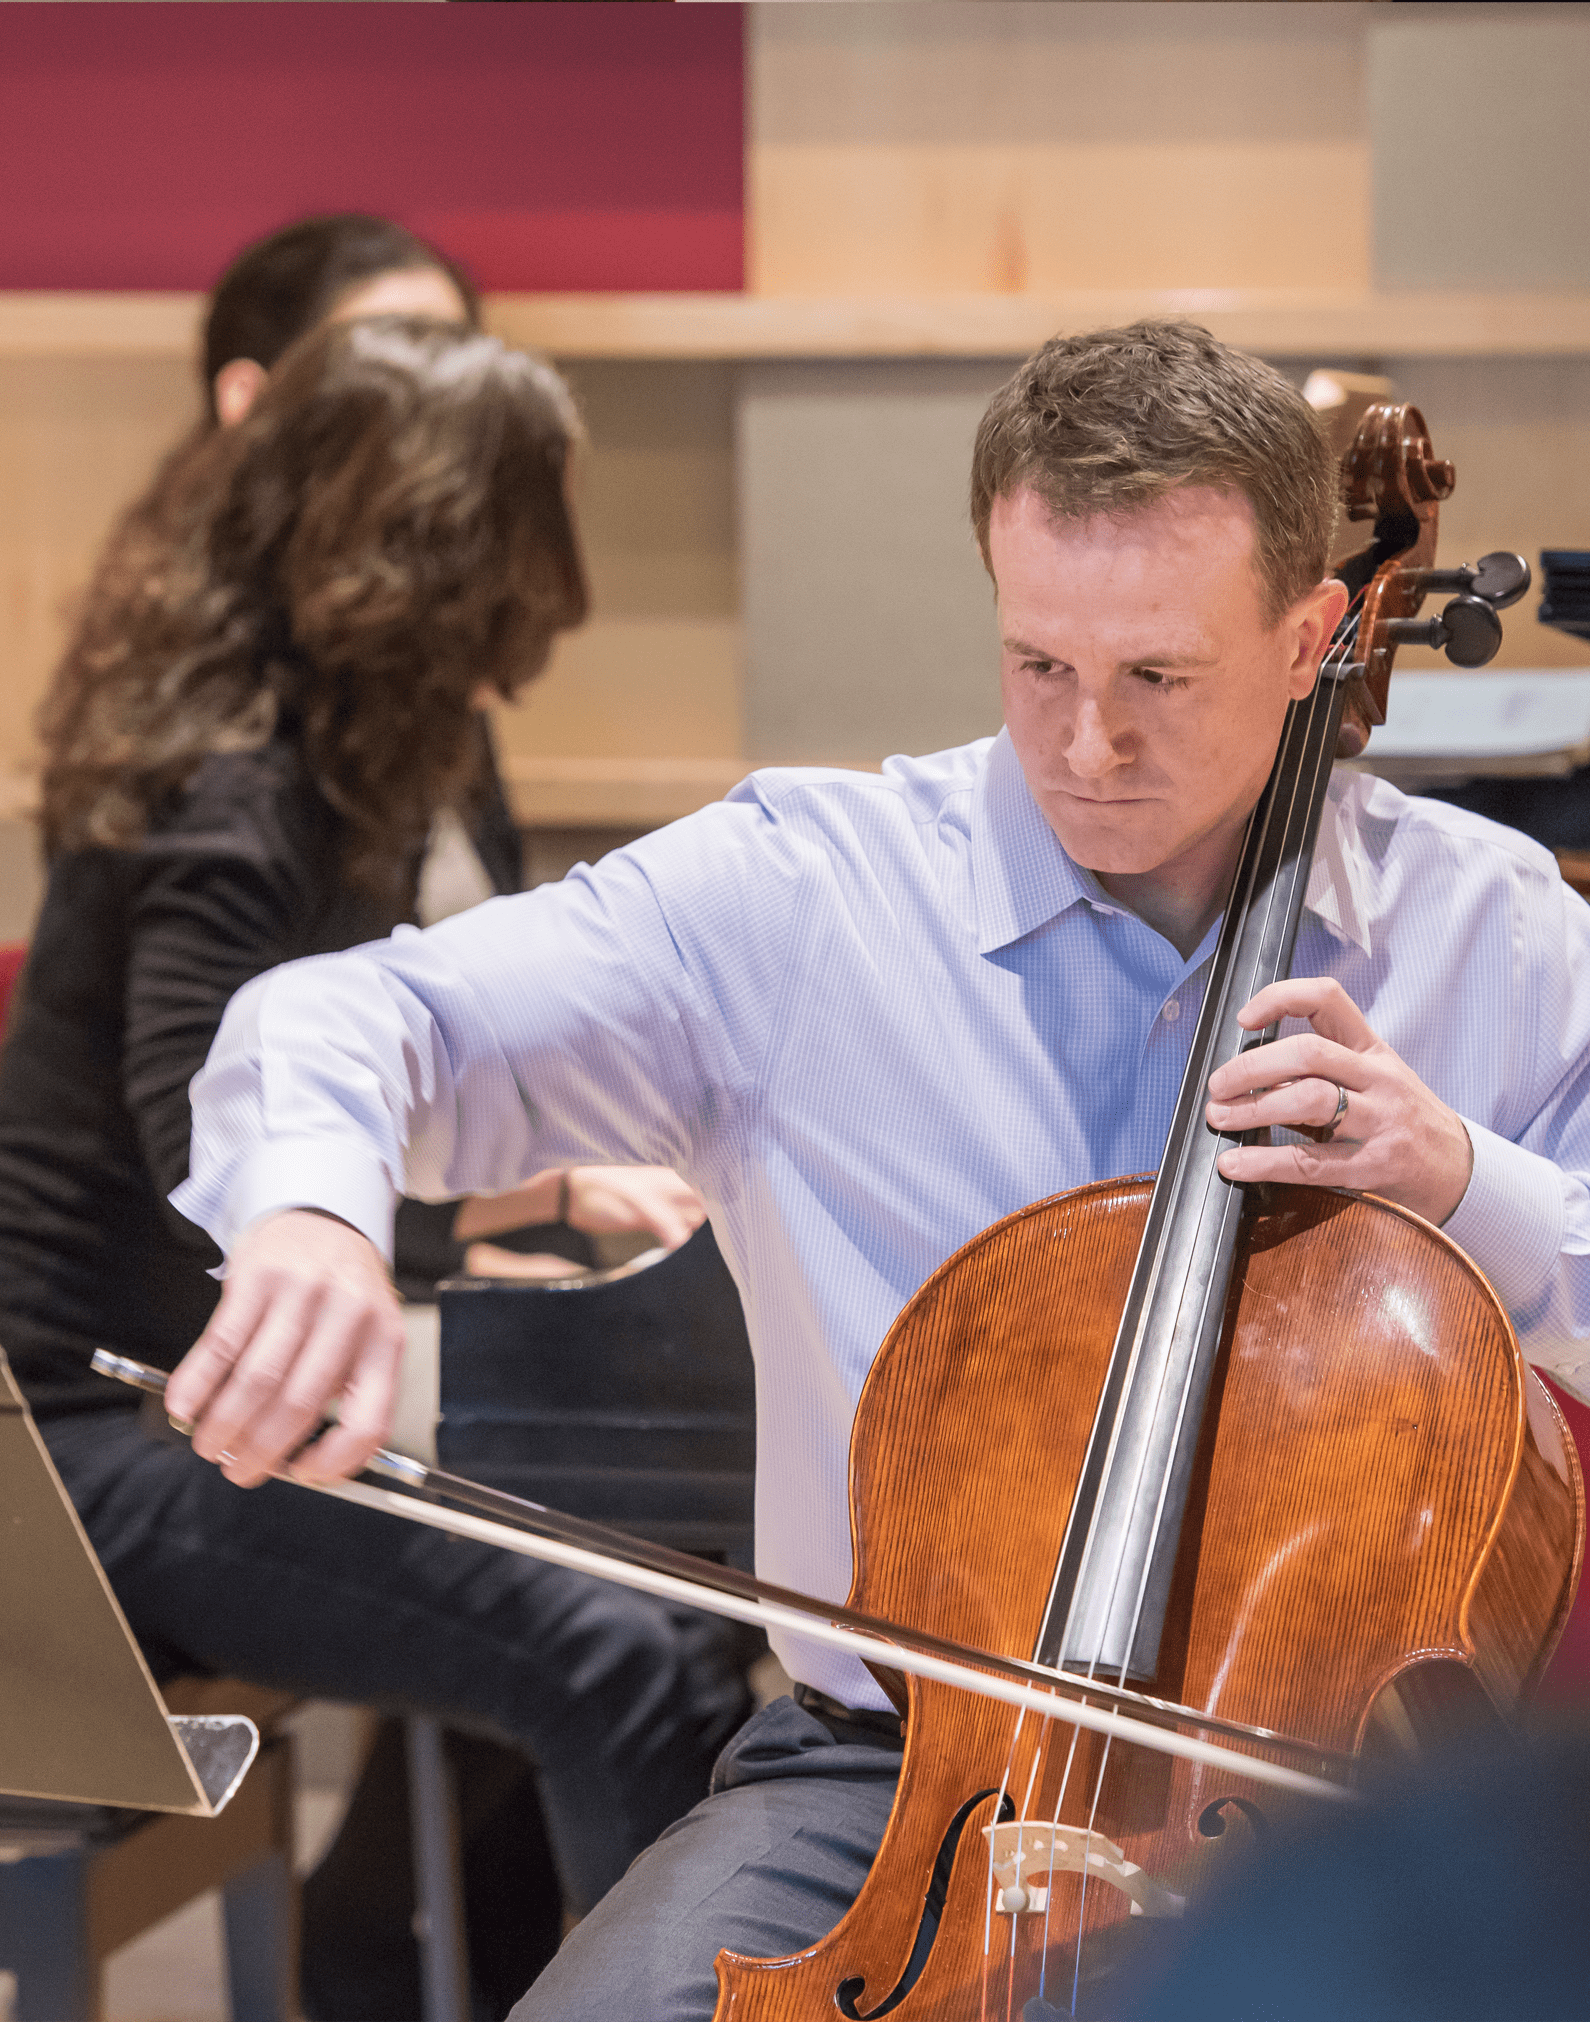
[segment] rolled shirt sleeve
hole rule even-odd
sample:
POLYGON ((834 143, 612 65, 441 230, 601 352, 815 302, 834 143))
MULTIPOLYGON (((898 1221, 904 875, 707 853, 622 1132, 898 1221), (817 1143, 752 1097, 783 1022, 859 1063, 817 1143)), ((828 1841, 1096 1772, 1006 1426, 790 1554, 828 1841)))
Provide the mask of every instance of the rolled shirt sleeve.
POLYGON ((1510 1314, 1526 1356, 1578 1394, 1590 1398, 1590 908, 1561 879, 1551 858, 1514 838, 1540 861, 1519 860, 1512 883, 1512 975, 1487 977, 1490 989, 1453 1008, 1487 1021, 1480 1038, 1504 1064, 1503 1092, 1487 1122, 1476 1122, 1459 1101, 1474 1153, 1474 1168, 1462 1202, 1443 1226, 1486 1275, 1510 1314))
POLYGON ((249 1223, 287 1207, 317 1207, 349 1221, 390 1257, 394 1200, 401 1193, 427 1200, 504 1191, 552 1165, 600 1161, 663 1165, 698 1173, 742 1103, 781 979, 798 868, 776 839, 752 851, 746 830, 767 824, 760 808, 719 807, 674 830, 663 849, 673 878, 695 888, 689 932, 664 917, 644 842, 556 885, 486 903, 422 933, 408 927, 363 948, 285 965, 242 989, 229 1007, 207 1064, 192 1084, 194 1130, 189 1177, 172 1198, 226 1250, 249 1223))
POLYGON ((1549 1301, 1563 1247, 1570 1202, 1583 1214, 1586 1203, 1585 1189, 1548 1160, 1465 1119, 1475 1161, 1463 1200, 1443 1225, 1444 1231, 1479 1264, 1509 1312, 1522 1317, 1537 1312, 1549 1301))

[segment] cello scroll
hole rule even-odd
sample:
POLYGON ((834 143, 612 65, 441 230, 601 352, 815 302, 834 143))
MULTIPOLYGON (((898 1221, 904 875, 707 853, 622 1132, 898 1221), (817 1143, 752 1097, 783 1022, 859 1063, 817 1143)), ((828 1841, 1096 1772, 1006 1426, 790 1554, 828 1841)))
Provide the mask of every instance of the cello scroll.
POLYGON ((1366 749, 1372 727, 1384 723, 1392 661, 1399 645, 1420 644, 1444 651, 1453 663, 1469 669, 1489 663, 1501 645, 1502 629, 1497 612, 1521 599, 1532 579, 1526 560, 1501 551, 1485 556, 1477 566, 1438 571, 1434 566, 1440 502, 1451 494, 1455 481, 1452 463, 1435 457, 1423 416, 1414 405, 1381 403, 1368 409, 1343 460, 1343 507, 1347 520, 1373 522, 1371 545, 1342 562, 1335 571, 1362 602, 1357 616, 1357 640, 1336 756, 1354 758, 1366 749), (1428 594, 1455 591, 1439 617, 1422 619, 1417 615, 1428 594))

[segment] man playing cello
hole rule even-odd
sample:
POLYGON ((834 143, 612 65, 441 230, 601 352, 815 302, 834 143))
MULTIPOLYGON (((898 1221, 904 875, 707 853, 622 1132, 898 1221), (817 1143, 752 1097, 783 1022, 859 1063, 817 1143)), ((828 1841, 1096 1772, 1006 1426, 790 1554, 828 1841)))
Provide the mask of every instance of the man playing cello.
MULTIPOLYGON (((196 1088, 192 1177, 174 1198, 230 1252, 225 1298, 167 1392, 202 1453, 245 1484, 287 1464, 334 1398, 341 1424, 290 1464, 306 1480, 355 1471, 384 1435, 401 1332, 385 1268, 393 1197, 500 1191, 549 1166, 602 1159, 674 1166, 702 1192, 744 1300, 759 1384, 758 1571, 779 1584, 842 1600, 851 1576, 845 1470, 851 1417, 872 1357, 899 1310, 951 1251, 1032 1199, 1159 1163, 1244 829, 1269 775, 1288 704, 1310 693, 1347 593, 1326 571, 1338 495, 1335 464, 1308 407, 1280 375, 1188 326, 1149 324, 1051 342, 993 399, 973 454, 973 522, 998 594, 1005 727, 998 737, 870 774, 781 769, 564 881, 373 947, 278 970, 239 993, 196 1088)), ((1223 1134, 1269 1125, 1294 1136, 1222 1155, 1225 1176, 1368 1190, 1440 1224, 1492 1280, 1532 1359, 1589 1388, 1590 916, 1542 848, 1476 817, 1343 773, 1330 786, 1290 980, 1260 992, 1242 1022, 1280 1037, 1213 1074, 1207 1121, 1223 1134)), ((801 1690, 758 1714, 720 1759, 713 1795, 662 1838, 579 1927, 516 2017, 710 2016, 717 1950, 789 1955, 832 1928, 862 1883, 888 1816, 899 1759, 898 1723, 860 1663, 788 1637, 778 1651, 801 1690)))

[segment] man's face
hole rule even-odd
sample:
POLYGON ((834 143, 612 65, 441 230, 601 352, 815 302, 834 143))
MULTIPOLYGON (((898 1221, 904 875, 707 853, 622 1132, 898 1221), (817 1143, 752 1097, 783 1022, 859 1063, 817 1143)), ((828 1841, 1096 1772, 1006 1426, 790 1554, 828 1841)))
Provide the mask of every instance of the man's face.
POLYGON ((1288 701, 1307 694, 1341 599, 1337 585, 1313 591, 1271 626, 1253 560, 1253 514, 1245 498, 1205 488, 1185 488, 1129 515, 1057 522, 1030 489, 995 500, 988 534, 1000 619, 1004 716, 1029 789, 1070 857, 1130 896, 1135 881, 1194 889, 1229 873, 1235 841, 1269 774, 1288 701))

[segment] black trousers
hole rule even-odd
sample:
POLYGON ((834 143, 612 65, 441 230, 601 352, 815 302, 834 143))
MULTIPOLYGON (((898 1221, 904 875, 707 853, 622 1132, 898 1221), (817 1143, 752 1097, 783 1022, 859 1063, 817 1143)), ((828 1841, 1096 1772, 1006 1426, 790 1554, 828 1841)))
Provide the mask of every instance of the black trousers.
MULTIPOLYGON (((735 1636, 727 1626, 616 1587, 276 1482, 241 1491, 189 1451, 146 1433, 133 1412, 113 1410, 46 1422, 42 1433, 120 1602, 158 1677, 186 1670, 231 1675, 393 1713, 424 1712, 463 1734, 507 1746, 532 1767, 558 1877, 570 1907, 583 1914, 608 1890, 642 1849, 704 1794, 715 1754, 748 1707, 735 1636)), ((501 1805, 476 1805, 502 1830, 501 1805)), ((336 1919, 306 1919, 306 1939, 336 1919)), ((401 2022, 389 2009, 358 2009, 389 2022, 401 2022)))

